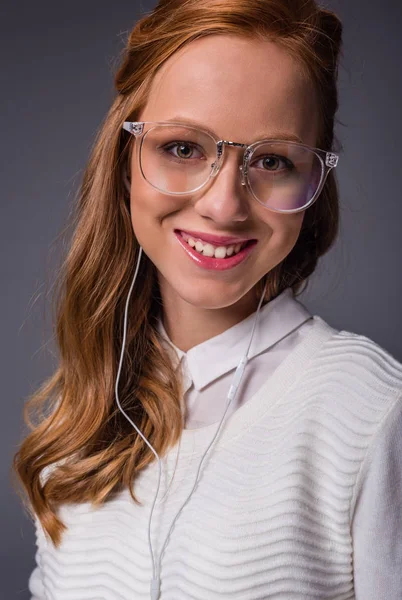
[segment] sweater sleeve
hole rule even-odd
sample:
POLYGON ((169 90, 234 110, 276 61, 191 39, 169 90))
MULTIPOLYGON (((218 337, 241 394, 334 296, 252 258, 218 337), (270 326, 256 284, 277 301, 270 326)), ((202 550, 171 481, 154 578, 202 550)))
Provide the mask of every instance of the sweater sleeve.
POLYGON ((402 396, 401 394, 385 418, 365 458, 357 488, 355 510, 352 516, 351 527, 353 546, 353 561, 355 596, 356 600, 378 600, 383 597, 389 600, 401 600, 402 596, 402 396))

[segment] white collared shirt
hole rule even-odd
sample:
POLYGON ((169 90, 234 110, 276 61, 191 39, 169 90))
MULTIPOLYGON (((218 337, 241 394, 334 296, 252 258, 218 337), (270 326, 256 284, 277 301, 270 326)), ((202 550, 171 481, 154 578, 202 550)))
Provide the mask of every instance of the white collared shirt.
MULTIPOLYGON (((200 428, 220 421, 226 406, 226 400, 236 367, 247 350, 250 335, 256 312, 218 335, 196 346, 185 352, 175 346, 168 336, 161 319, 158 323, 158 329, 162 336, 162 342, 169 354, 176 370, 181 364, 184 389, 182 408, 185 413, 185 429, 200 428)), ((251 398, 268 379, 279 365, 304 337, 313 324, 312 315, 300 301, 294 298, 292 288, 288 287, 275 298, 261 307, 258 317, 258 321, 249 353, 249 358, 244 375, 236 396, 229 406, 226 418, 251 398)))

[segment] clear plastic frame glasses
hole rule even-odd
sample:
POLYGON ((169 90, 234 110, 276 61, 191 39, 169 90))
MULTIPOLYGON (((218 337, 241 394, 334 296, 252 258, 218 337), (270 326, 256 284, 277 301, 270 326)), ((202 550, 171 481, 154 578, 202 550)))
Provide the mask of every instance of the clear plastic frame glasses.
POLYGON ((337 166, 339 157, 336 153, 326 151, 295 142, 272 139, 259 140, 250 145, 219 139, 208 131, 178 122, 129 122, 124 122, 123 129, 133 134, 139 142, 138 154, 141 173, 147 182, 156 189, 166 194, 181 195, 197 192, 212 178, 217 176, 224 160, 226 145, 244 148, 242 163, 239 167, 242 185, 247 187, 252 196, 267 209, 281 213, 296 213, 307 209, 316 201, 322 190, 330 170, 337 166))

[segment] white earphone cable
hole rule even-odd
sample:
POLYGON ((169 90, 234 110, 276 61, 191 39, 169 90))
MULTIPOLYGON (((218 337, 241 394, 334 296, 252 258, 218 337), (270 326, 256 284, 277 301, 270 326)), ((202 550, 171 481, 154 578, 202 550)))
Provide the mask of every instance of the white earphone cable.
POLYGON ((155 565, 151 539, 151 524, 152 516, 159 490, 161 477, 161 461, 157 453, 149 442, 122 408, 118 396, 118 383, 120 375, 124 353, 126 339, 128 306, 131 295, 138 272, 142 253, 142 247, 140 246, 133 280, 126 301, 124 319, 124 328, 122 346, 117 376, 115 386, 116 401, 121 412, 141 436, 154 454, 158 461, 158 483, 154 500, 151 508, 148 527, 148 541, 151 555, 153 576, 150 589, 151 595, 151 600, 158 600, 160 591, 160 565, 163 553, 174 525, 179 515, 184 507, 188 502, 197 484, 201 467, 208 452, 219 433, 230 404, 235 397, 243 375, 248 359, 248 355, 251 345, 259 313, 266 290, 267 285, 266 283, 259 302, 255 317, 251 334, 245 355, 243 356, 236 369, 228 394, 226 407, 220 422, 213 438, 203 455, 199 465, 195 481, 190 493, 174 518, 169 530, 164 544, 160 553, 158 564, 155 565))
POLYGON ((155 574, 155 566, 150 533, 150 526, 152 514, 159 490, 161 474, 161 464, 160 459, 153 447, 148 441, 135 424, 125 412, 121 406, 118 394, 118 384, 120 376, 123 359, 126 340, 127 326, 127 317, 129 301, 139 269, 140 261, 142 253, 142 248, 140 245, 138 255, 136 268, 126 301, 124 317, 124 326, 122 346, 119 364, 115 386, 115 391, 116 401, 119 409, 126 418, 139 434, 154 454, 158 461, 159 472, 158 485, 154 501, 151 509, 151 513, 148 531, 148 541, 150 548, 153 571, 155 574))

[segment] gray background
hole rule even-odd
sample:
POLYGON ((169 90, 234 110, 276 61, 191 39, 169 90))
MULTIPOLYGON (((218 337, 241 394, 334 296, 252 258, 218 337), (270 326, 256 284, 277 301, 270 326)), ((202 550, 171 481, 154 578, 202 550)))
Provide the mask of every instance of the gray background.
MULTIPOLYGON (((24 401, 55 368, 55 350, 52 338, 48 297, 61 248, 56 239, 64 227, 97 127, 107 110, 113 94, 112 75, 127 33, 141 13, 152 9, 156 2, 119 1, 21 2, 3 2, 0 39, 2 64, 1 123, 1 170, 2 188, 0 226, 2 292, 0 296, 2 321, 1 368, 3 417, 1 427, 1 494, 0 599, 28 599, 27 581, 34 564, 35 545, 33 528, 10 484, 10 462, 25 431, 22 415, 24 401)), ((324 257, 307 290, 299 299, 312 311, 336 327, 369 336, 402 362, 401 309, 402 202, 401 198, 402 174, 401 159, 402 127, 400 113, 402 102, 401 66, 402 40, 400 33, 402 3, 384 0, 380 5, 362 0, 331 0, 326 5, 338 13, 344 23, 344 49, 339 82, 340 98, 337 131, 343 150, 337 171, 341 195, 341 232, 335 247, 324 257)))

